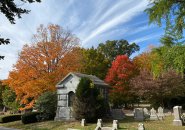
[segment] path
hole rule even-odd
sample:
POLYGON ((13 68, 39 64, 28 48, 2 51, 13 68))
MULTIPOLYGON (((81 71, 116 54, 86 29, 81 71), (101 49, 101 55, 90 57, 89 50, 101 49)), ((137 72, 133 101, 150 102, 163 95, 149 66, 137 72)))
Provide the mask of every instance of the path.
POLYGON ((8 128, 0 126, 0 130, 20 130, 18 129, 8 128))

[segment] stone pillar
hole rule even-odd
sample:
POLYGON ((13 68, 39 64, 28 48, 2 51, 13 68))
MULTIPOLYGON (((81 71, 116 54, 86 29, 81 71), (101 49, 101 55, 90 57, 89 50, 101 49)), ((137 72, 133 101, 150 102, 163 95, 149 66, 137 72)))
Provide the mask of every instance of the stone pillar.
POLYGON ((86 126, 86 121, 87 120, 83 119, 81 121, 81 126, 86 126))
POLYGON ((103 119, 98 119, 97 123, 97 127, 103 127, 102 120, 103 119))
POLYGON ((120 129, 119 128, 119 124, 118 120, 113 120, 113 127, 112 125, 113 129, 114 130, 120 129))
POLYGON ((138 125, 138 130, 145 130, 144 124, 140 123, 138 125))
POLYGON ((178 126, 182 126, 181 113, 182 115, 181 111, 182 107, 180 106, 177 106, 173 107, 173 112, 174 116, 173 125, 178 126))

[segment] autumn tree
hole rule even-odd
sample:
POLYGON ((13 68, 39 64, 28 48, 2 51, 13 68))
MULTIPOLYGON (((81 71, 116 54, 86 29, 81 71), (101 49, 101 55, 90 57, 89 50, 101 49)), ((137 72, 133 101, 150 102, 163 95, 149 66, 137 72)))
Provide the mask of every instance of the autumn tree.
MULTIPOLYGON (((20 7, 17 3, 19 2, 20 4, 29 3, 37 2, 41 2, 41 0, 21 0, 14 2, 14 0, 1 0, 0 3, 0 12, 9 20, 11 24, 15 24, 15 18, 18 17, 16 18, 21 18, 22 13, 23 14, 26 14, 30 12, 29 10, 21 8, 20 7)), ((10 43, 9 39, 5 39, 0 37, 0 45, 5 44, 3 45, 8 44, 10 43)), ((5 58, 4 57, 4 56, 0 56, 0 60, 5 58)))
POLYGON ((181 77, 181 75, 180 75, 173 70, 169 70, 168 72, 165 72, 157 78, 153 78, 153 77, 152 73, 148 71, 143 69, 144 70, 141 70, 139 75, 135 77, 131 80, 131 84, 133 85, 132 91, 142 99, 143 99, 150 102, 150 103, 156 107, 162 106, 165 107, 169 104, 170 100, 176 98, 185 96, 185 89, 184 87, 185 83, 183 79, 181 77))
POLYGON ((72 71, 77 71, 80 69, 81 65, 79 61, 81 60, 80 53, 78 47, 79 43, 79 39, 74 35, 70 32, 65 30, 61 27, 57 25, 52 25, 52 24, 45 27, 42 24, 37 30, 37 34, 34 35, 33 39, 33 43, 29 45, 25 45, 19 55, 17 63, 14 65, 14 69, 10 73, 8 79, 6 82, 15 92, 17 96, 17 100, 20 100, 23 108, 27 109, 32 107, 36 99, 43 93, 47 91, 54 91, 56 83, 64 77, 68 73, 72 71))
POLYGON ((98 51, 104 55, 105 55, 105 56, 110 62, 110 63, 115 59, 117 55, 127 55, 129 58, 131 55, 131 54, 137 51, 139 51, 139 46, 137 44, 133 43, 129 44, 127 40, 117 40, 109 41, 109 40, 104 43, 100 43, 97 48, 98 51))
POLYGON ((96 50, 98 49, 94 49, 93 47, 89 49, 82 49, 82 58, 83 56, 82 65, 83 67, 82 72, 87 74, 94 75, 100 78, 101 79, 105 79, 105 77, 109 67, 108 64, 109 64, 109 60, 105 58, 105 56, 101 53, 96 50))
POLYGON ((166 45, 152 49, 150 52, 145 52, 139 55, 134 58, 134 63, 137 67, 139 71, 139 75, 132 79, 131 83, 134 86, 132 91, 136 93, 141 98, 149 101, 153 104, 158 106, 161 105, 165 106, 167 102, 168 103, 173 99, 185 96, 184 94, 185 90, 183 86, 184 86, 185 81, 183 77, 184 73, 184 57, 184 45, 173 45, 169 46, 166 45))
POLYGON ((131 86, 130 83, 131 78, 133 78, 133 77, 137 72, 136 68, 132 61, 129 59, 127 55, 118 55, 114 61, 113 60, 112 65, 107 74, 105 81, 110 84, 111 87, 112 85, 112 91, 111 89, 110 96, 111 102, 116 106, 122 105, 123 104, 127 105, 128 102, 135 96, 130 93, 131 86))

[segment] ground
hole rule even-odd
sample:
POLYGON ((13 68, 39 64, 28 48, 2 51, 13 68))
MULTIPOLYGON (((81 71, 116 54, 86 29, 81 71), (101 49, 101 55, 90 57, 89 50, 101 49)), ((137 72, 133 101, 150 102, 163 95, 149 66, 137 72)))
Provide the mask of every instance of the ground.
MULTIPOLYGON (((68 128, 77 128, 81 130, 94 130, 96 126, 96 123, 92 124, 88 124, 87 126, 83 127, 80 126, 80 122, 72 122, 54 121, 48 121, 36 123, 29 124, 25 125, 20 122, 22 121, 15 121, 15 122, 0 124, 0 126, 15 128, 25 130, 65 130, 68 128)), ((146 130, 185 130, 185 126, 173 126, 172 124, 173 120, 173 116, 169 116, 164 118, 166 119, 163 121, 145 121, 143 122, 145 126, 146 130)), ((134 117, 125 117, 127 118, 121 121, 120 122, 120 130, 137 130, 137 127, 139 122, 134 121, 133 118, 134 117)), ((112 121, 104 121, 104 126, 110 126, 112 125, 112 121)))

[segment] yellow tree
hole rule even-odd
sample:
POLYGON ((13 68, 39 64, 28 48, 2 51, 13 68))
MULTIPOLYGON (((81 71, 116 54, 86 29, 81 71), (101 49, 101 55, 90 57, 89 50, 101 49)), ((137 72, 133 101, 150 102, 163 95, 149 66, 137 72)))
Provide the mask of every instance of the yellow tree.
POLYGON ((55 91, 55 84, 68 73, 72 71, 76 71, 81 70, 81 63, 80 65, 81 58, 80 54, 80 49, 78 49, 79 43, 79 39, 69 32, 65 30, 61 27, 57 25, 52 25, 52 24, 45 28, 42 24, 37 30, 37 34, 33 38, 34 43, 29 45, 25 45, 19 55, 17 63, 14 65, 14 69, 10 72, 8 80, 5 83, 9 85, 15 92, 17 96, 17 100, 20 100, 23 109, 27 109, 32 107, 35 101, 43 92, 48 91, 55 91))

